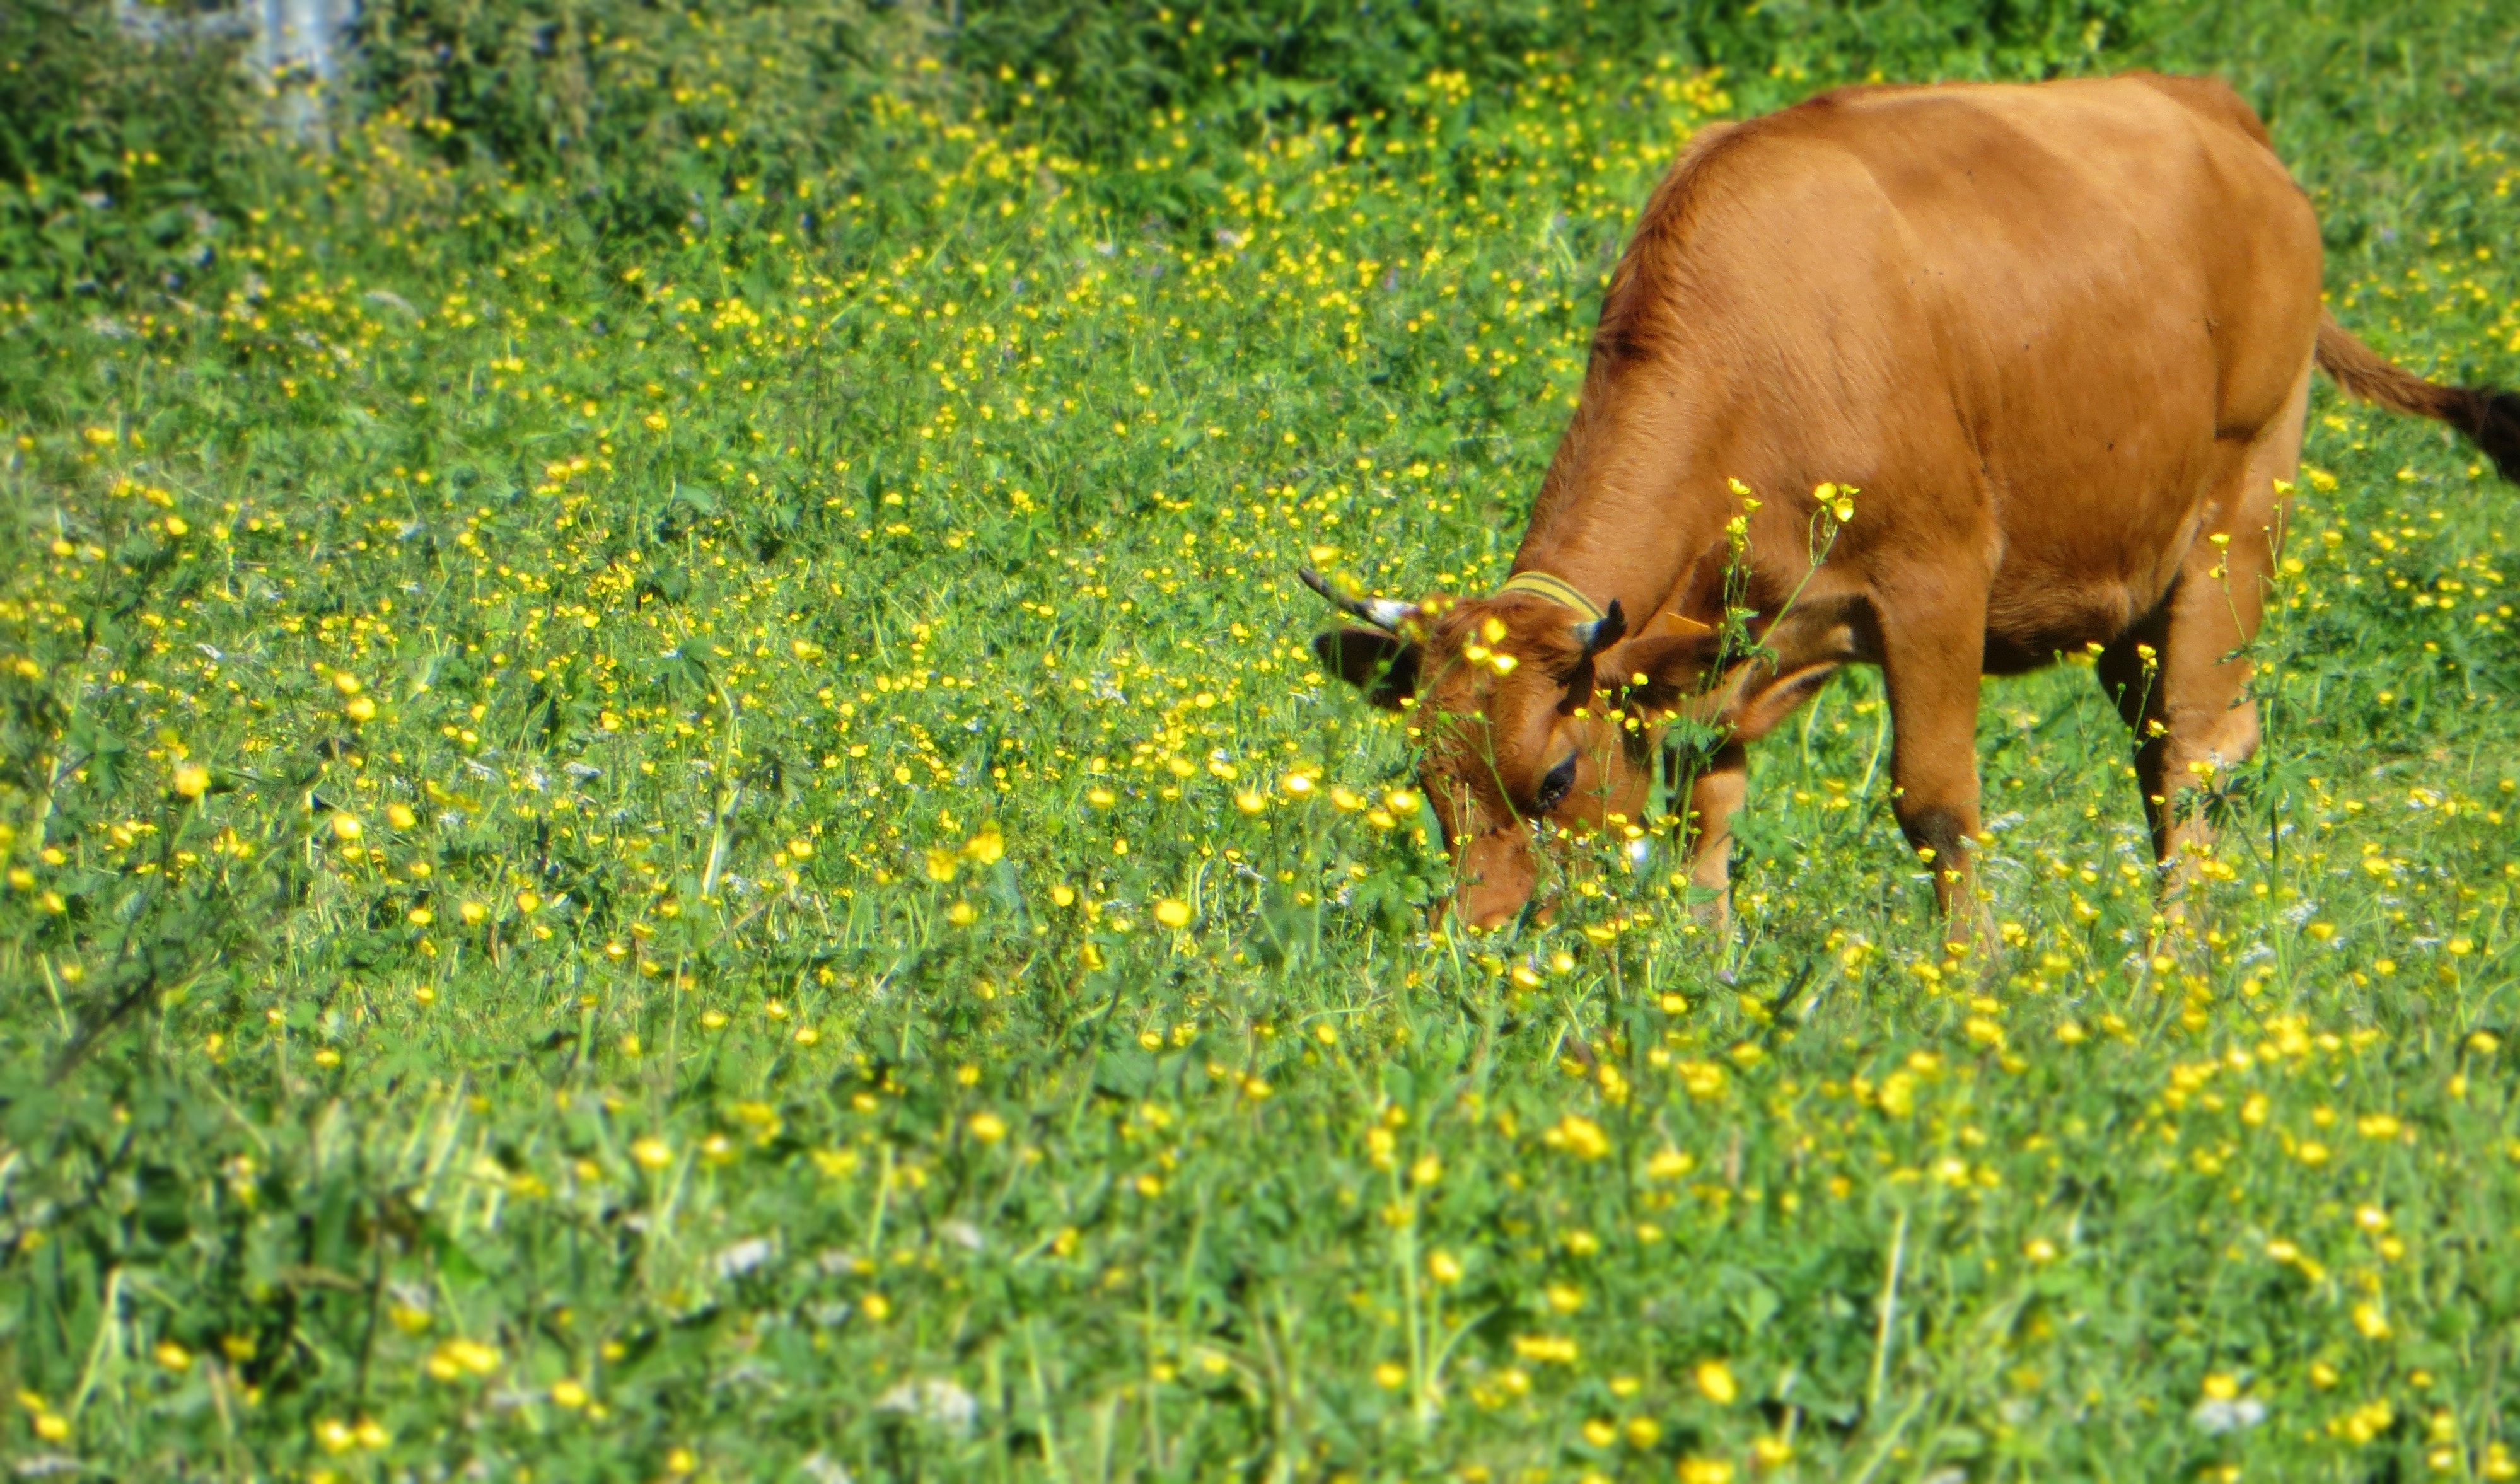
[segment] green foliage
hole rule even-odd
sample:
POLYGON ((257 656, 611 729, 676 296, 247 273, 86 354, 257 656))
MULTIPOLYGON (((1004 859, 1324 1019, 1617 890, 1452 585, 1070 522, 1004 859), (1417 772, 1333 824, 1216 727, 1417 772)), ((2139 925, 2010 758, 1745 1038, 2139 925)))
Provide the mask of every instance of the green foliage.
POLYGON ((237 205, 232 186, 249 116, 235 45, 172 23, 161 42, 135 41, 116 21, 112 0, 24 0, 0 9, 0 294, 117 291, 137 286, 181 290, 208 261, 237 205))
POLYGON ((1430 0, 1418 5, 1358 0, 1268 0, 1261 4, 971 0, 950 41, 950 58, 988 97, 1000 120, 1033 129, 1086 158, 1121 162, 1147 151, 1149 114, 1221 132, 1238 143, 1268 126, 1301 127, 1406 113, 1429 73, 1460 73, 1477 104, 1495 107, 1510 89, 1538 77, 1596 68, 1622 77, 1657 64, 1723 68, 1753 107, 1771 107, 1824 84, 1883 75, 1901 78, 2037 78, 2084 68, 2139 38, 2142 8, 2132 0, 1638 0, 1609 4, 1558 4, 1552 0, 1430 0), (1057 92, 1058 107, 1040 107, 1036 94, 1057 92))
MULTIPOLYGON (((540 133, 495 81, 507 25, 428 12, 472 48, 314 162, 275 165, 201 293, 112 307, 30 297, 0 324, 0 1381, 13 1464, 108 1476, 1073 1477, 1079 1474, 1826 1478, 2510 1477, 2515 1100, 2513 498, 2439 430, 2320 398, 2259 688, 2269 746, 2226 790, 2206 935, 2160 952, 2123 726, 2079 667, 1988 686, 1981 740, 2002 961, 1955 964, 1889 819, 1878 684, 1853 675, 1757 750, 1732 936, 1692 920, 1667 856, 1571 848, 1553 920, 1487 939, 1429 929, 1449 873, 1411 808, 1406 736, 1316 672, 1300 560, 1391 592, 1482 591, 1499 579, 1579 377, 1595 294, 1628 218, 1688 131, 1738 101, 1678 61, 1407 82, 1387 114, 1244 137, 1210 169, 1048 147, 1046 127, 975 120, 949 70, 851 102, 855 146, 743 121, 791 54, 769 24, 625 34, 678 70, 660 92, 594 68, 588 122, 540 133), (677 87, 738 135, 740 165, 679 140, 677 87), (669 176, 701 219, 629 213, 669 176)), ((2520 382, 2511 19, 2478 4, 2437 8, 2376 51, 2364 13, 2249 16, 2152 38, 2139 61, 2230 56, 2330 223, 2336 312, 2408 365, 2520 382)), ((1091 77, 1032 109, 1103 108, 1091 77)))
POLYGON ((799 181, 853 176, 871 148, 869 104, 880 89, 916 97, 943 90, 922 67, 937 27, 922 7, 849 0, 708 0, 691 5, 552 3, 548 0, 389 0, 361 10, 362 102, 417 124, 417 144, 456 167, 478 166, 579 197, 594 225, 615 238, 673 234, 724 197, 750 187, 788 196, 799 181))

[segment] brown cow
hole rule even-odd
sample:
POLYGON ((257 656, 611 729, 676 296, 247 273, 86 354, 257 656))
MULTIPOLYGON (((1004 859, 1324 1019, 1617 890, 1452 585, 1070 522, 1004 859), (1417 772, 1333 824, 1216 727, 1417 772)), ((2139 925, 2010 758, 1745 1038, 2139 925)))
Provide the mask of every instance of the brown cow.
POLYGON ((1699 136, 1653 193, 1604 297, 1579 406, 1554 454, 1506 589, 1488 598, 1410 604, 1323 593, 1375 626, 1321 636, 1324 659, 1379 702, 1406 707, 1426 751, 1420 777, 1457 861, 1461 916, 1488 927, 1516 915, 1537 885, 1532 822, 1641 832, 1661 730, 1677 714, 1714 725, 1722 738, 1689 786, 1685 844, 1696 885, 1726 891, 1731 818, 1745 796, 1744 744, 1775 727, 1845 663, 1882 666, 1894 732, 1893 809, 1958 928, 1984 929, 1969 862, 1981 833, 1975 736, 1981 674, 2018 673, 2089 647, 2131 726, 2157 856, 2167 864, 2203 833, 2179 792, 2252 754, 2260 734, 2238 649, 2255 634, 2297 458, 2314 363, 2351 395, 2454 425, 2520 479, 2520 396, 2430 384, 2378 357, 2323 314, 2320 233, 2250 108, 2217 80, 2134 75, 2035 85, 1856 88, 1699 136), (1820 508, 1823 480, 1859 487, 1843 529, 1820 508))

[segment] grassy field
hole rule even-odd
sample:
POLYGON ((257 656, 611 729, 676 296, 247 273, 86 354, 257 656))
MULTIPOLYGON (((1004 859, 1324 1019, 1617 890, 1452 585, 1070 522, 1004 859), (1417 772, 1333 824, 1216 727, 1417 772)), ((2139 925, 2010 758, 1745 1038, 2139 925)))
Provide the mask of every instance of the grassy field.
MULTIPOLYGON (((1579 67, 1499 99, 1430 75, 1412 114, 1219 151, 1187 121, 1150 122, 1133 175, 1186 172, 1180 220, 1115 211, 1128 184, 910 99, 881 107, 883 171, 705 202, 674 247, 591 241, 562 188, 489 189, 432 168, 389 116, 275 182, 213 293, 0 307, 0 1381, 16 1398, 1 1448, 24 1474, 328 1479, 1173 1478, 2403 1480, 2520 1478, 2519 1102, 2520 866, 2520 497, 2440 431, 2317 396, 2294 532, 2259 685, 2270 745, 2237 789, 2203 943, 2149 959, 2153 898, 2123 728, 2084 666, 1987 687, 1981 736, 2001 964, 1946 961, 1927 884, 1889 821, 1878 680, 1849 675, 1755 754, 1732 937, 1696 925, 1663 858, 1596 861, 1550 926, 1482 938, 1426 919, 1448 881, 1398 729, 1315 668, 1301 561, 1401 595, 1492 587, 1571 401, 1597 294, 1632 211, 1691 129, 1800 81, 1579 67)), ((2451 0, 2421 10, 2272 8, 2159 33, 2133 62, 2224 68, 2259 102, 2327 222, 2336 313, 2389 355, 2445 378, 2520 382, 2520 18, 2451 0)))

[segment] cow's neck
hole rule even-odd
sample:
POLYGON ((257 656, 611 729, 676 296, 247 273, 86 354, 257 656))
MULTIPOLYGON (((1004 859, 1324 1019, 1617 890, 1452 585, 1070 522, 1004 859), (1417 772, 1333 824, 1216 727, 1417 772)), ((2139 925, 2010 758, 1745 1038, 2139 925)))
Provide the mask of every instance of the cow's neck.
POLYGON ((1665 382, 1649 396, 1617 396, 1597 372, 1555 453, 1512 570, 1540 570, 1567 580, 1599 605, 1618 598, 1639 624, 1662 607, 1681 602, 1696 565, 1722 542, 1725 483, 1717 459, 1687 411, 1698 401, 1665 382))

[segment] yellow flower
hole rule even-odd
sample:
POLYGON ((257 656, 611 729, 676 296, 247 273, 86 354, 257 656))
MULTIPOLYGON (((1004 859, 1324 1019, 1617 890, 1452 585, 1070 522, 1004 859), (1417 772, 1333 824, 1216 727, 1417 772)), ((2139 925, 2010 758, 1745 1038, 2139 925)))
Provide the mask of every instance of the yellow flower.
POLYGON ((527 890, 518 892, 515 898, 516 906, 520 914, 530 915, 537 912, 544 903, 537 893, 527 890))
POLYGON ((377 707, 372 697, 364 696, 350 697, 343 707, 344 713, 353 723, 364 723, 374 719, 377 713, 377 707))
POLYGON ((459 916, 466 924, 478 924, 486 919, 487 909, 482 903, 468 901, 460 905, 459 916))
POLYGON ((1610 1150, 1610 1142, 1607 1135, 1595 1121, 1577 1114, 1567 1114, 1542 1136, 1544 1144, 1566 1150, 1585 1160, 1598 1159, 1610 1150))
POLYGON ((1583 1307, 1586 1297, 1580 1288, 1566 1282, 1552 1282, 1544 1289, 1545 1298, 1551 1308, 1556 1312, 1563 1314, 1573 1313, 1583 1307))
POLYGON ((1387 1390, 1397 1390, 1407 1382, 1407 1370, 1398 1363, 1387 1361, 1377 1365, 1373 1371, 1373 1377, 1377 1385, 1387 1390))
POLYGON ((385 812, 388 823, 392 828, 399 830, 409 830, 418 823, 418 816, 409 806, 400 802, 395 802, 388 805, 385 812))
POLYGON ((1692 1373, 1696 1387, 1706 1398, 1720 1405, 1732 1405, 1738 1396, 1737 1382, 1728 1364, 1719 1358, 1698 1363, 1692 1373))
POLYGON ((207 769, 198 764, 186 763, 177 766, 173 772, 172 785, 176 795, 188 799, 201 799, 206 792, 210 779, 207 769))
POLYGON ((553 1383, 550 1389, 550 1398, 554 1404, 564 1409, 575 1410, 585 1407, 591 1399, 587 1389, 575 1379, 564 1377, 553 1383))
POLYGON ((1694 1156, 1681 1150, 1665 1148, 1647 1160, 1643 1171, 1647 1178, 1655 1180, 1675 1180, 1685 1177, 1696 1166, 1694 1156))
POLYGON ((1538 1363, 1573 1366, 1579 1358, 1578 1347, 1572 1337, 1548 1335, 1516 1335, 1511 1342, 1517 1358, 1538 1363))
POLYGON ((977 912, 972 904, 966 900, 958 900, 948 906, 945 913, 947 921, 952 924, 958 926, 967 926, 976 921, 977 912))
POLYGON ((965 854, 983 867, 994 865, 1005 856, 1005 840, 996 826, 988 826, 967 841, 964 850, 965 854))
POLYGON ((364 832, 363 824, 356 816, 343 812, 337 812, 330 818, 331 832, 338 839, 346 842, 359 840, 364 832))
POLYGON ((356 675, 346 671, 336 671, 332 678, 336 688, 343 697, 354 697, 360 694, 364 688, 363 683, 356 675))
POLYGON ((158 1342, 154 1351, 155 1357, 159 1365, 170 1372, 180 1372, 188 1371, 193 1362, 193 1357, 185 1347, 170 1338, 158 1342))
POLYGON ((458 1371, 487 1376, 499 1368, 501 1357, 496 1349, 479 1341, 460 1338, 443 1342, 435 1353, 458 1371))
POLYGON ((672 1162, 674 1155, 671 1146, 663 1139, 653 1136, 645 1136, 633 1142, 629 1149, 632 1160, 645 1169, 661 1170, 672 1162))
POLYGON ((1426 1263, 1429 1276, 1436 1282, 1449 1285, 1461 1282, 1464 1271, 1459 1259, 1446 1251, 1439 1250, 1431 1253, 1426 1263))
POLYGON ((664 432, 669 426, 669 420, 665 414, 660 411, 652 411, 642 419, 643 426, 655 432, 664 432))
POLYGON ((1688 1459, 1678 1465, 1677 1477, 1681 1484, 1732 1484, 1734 1472, 1732 1464, 1724 1461, 1704 1459, 1688 1459))
POLYGON ((1157 922, 1166 927, 1177 929, 1187 926, 1192 918, 1192 911, 1187 903, 1174 899, 1162 899, 1155 904, 1152 911, 1157 922))
POLYGON ((952 882, 959 872, 959 864, 952 853, 941 848, 933 848, 926 852, 924 860, 925 874, 930 880, 940 883, 952 882))
POLYGON ((1008 1132, 1008 1125, 1000 1115, 983 1109, 968 1116, 966 1125, 967 1131, 974 1139, 984 1144, 994 1144, 1005 1138, 1008 1132))

